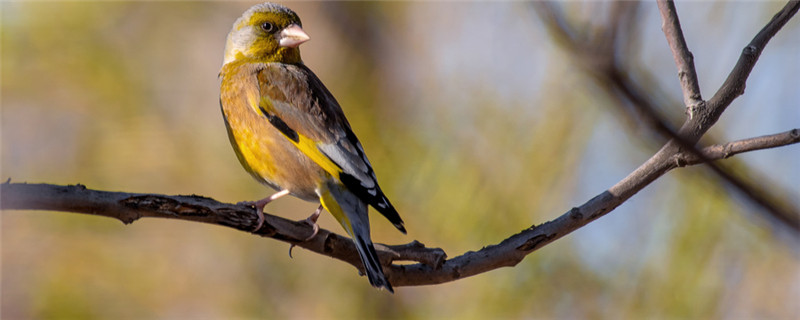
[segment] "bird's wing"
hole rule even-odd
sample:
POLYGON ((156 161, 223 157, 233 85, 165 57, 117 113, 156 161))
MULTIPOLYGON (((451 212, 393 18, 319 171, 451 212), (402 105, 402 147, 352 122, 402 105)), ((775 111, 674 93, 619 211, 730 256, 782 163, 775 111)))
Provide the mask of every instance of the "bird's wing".
POLYGON ((257 110, 304 153, 327 172, 338 179, 363 201, 371 205, 384 215, 401 231, 405 233, 402 219, 378 186, 376 177, 360 143, 351 128, 336 100, 312 71, 303 65, 293 65, 278 63, 266 63, 256 69, 261 99, 257 110))

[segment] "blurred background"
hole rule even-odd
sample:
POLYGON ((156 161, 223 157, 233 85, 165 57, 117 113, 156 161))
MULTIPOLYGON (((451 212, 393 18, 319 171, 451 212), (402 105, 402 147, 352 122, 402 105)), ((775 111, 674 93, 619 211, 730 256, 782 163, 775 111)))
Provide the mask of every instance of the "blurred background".
MULTIPOLYGON (((289 259, 287 244, 222 227, 180 221, 144 219, 127 226, 111 219, 71 213, 19 211, 2 211, 1 318, 6 319, 47 318, 116 319, 383 318, 800 318, 800 252, 796 236, 765 214, 765 210, 702 166, 670 171, 610 214, 532 254, 515 268, 504 268, 444 285, 397 288, 395 295, 374 290, 350 265, 297 248, 289 259)), ((302 56, 338 99, 367 152, 383 188, 407 222, 408 236, 401 235, 381 216, 373 215, 373 240, 393 245, 416 240, 445 250, 451 257, 498 242, 521 229, 553 219, 610 187, 647 159, 663 142, 612 84, 597 74, 596 62, 610 60, 651 100, 667 123, 678 127, 685 117, 674 62, 660 28, 661 22, 655 2, 524 3, 314 2, 286 3, 298 13, 311 40, 302 46, 302 56)), ((1 2, 1 93, 2 158, 0 178, 14 182, 82 184, 97 190, 202 195, 231 203, 258 199, 272 192, 254 181, 240 166, 229 146, 218 105, 219 71, 226 34, 235 19, 254 2, 1 2)), ((786 131, 799 126, 800 27, 796 16, 768 45, 750 77, 745 95, 736 100, 708 135, 717 143, 786 131)), ((782 6, 782 2, 679 2, 677 6, 689 47, 694 54, 703 97, 708 100, 724 80, 745 45, 782 6)), ((719 162, 731 173, 790 213, 800 206, 800 147, 793 146, 744 154, 719 162)), ((302 220, 317 206, 286 198, 268 205, 267 212, 302 220)), ((344 233, 327 213, 319 220, 322 228, 344 233)))

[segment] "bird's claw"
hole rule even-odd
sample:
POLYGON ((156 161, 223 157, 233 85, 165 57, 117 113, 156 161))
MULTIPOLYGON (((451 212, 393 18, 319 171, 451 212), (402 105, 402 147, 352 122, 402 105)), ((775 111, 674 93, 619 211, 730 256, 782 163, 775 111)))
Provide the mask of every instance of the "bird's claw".
MULTIPOLYGON (((312 234, 306 238, 301 241, 303 242, 309 241, 314 238, 318 233, 320 229, 316 222, 319 217, 323 207, 320 205, 314 213, 303 221, 301 221, 311 226, 313 230, 312 234)), ((291 244, 289 250, 289 255, 292 259, 292 250, 297 244, 291 244)))
POLYGON ((237 205, 253 206, 257 209, 258 221, 257 225, 253 232, 257 231, 263 226, 265 219, 263 211, 264 208, 268 203, 286 195, 290 194, 289 190, 284 189, 263 199, 256 201, 246 201, 238 202, 237 205))

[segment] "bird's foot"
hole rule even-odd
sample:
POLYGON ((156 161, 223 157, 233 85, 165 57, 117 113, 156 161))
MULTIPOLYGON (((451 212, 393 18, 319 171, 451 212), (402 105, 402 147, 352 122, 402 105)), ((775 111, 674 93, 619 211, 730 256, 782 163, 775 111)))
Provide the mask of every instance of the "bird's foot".
MULTIPOLYGON (((317 235, 319 231, 319 227, 316 223, 324 206, 320 205, 311 216, 302 221, 302 222, 310 225, 313 229, 312 234, 303 240, 303 242, 308 241, 312 239, 317 235)), ((297 244, 291 244, 289 249, 289 253, 290 259, 292 256, 292 250, 297 244)))
POLYGON ((315 237, 318 233, 319 231, 319 227, 316 223, 322 211, 323 207, 321 204, 315 211, 314 213, 304 220, 303 221, 308 224, 313 228, 313 231, 311 235, 305 239, 304 240, 304 241, 308 241, 315 237))
POLYGON ((272 195, 262 199, 255 201, 244 201, 237 203, 237 205, 254 206, 257 211, 258 220, 257 225, 253 230, 254 233, 259 230, 263 226, 265 219, 263 210, 266 205, 271 202, 279 198, 289 194, 288 190, 284 189, 272 195))

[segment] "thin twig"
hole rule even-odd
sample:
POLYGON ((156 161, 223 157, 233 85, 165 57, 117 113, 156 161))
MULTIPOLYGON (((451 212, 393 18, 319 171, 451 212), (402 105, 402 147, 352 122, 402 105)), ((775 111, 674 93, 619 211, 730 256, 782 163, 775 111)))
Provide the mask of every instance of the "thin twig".
POLYGON ((674 57, 683 93, 684 103, 688 109, 690 117, 694 109, 700 106, 704 103, 702 99, 692 53, 689 50, 685 40, 676 10, 674 2, 670 0, 658 0, 657 3, 662 19, 662 28, 674 57))
POLYGON ((682 153, 677 156, 677 160, 686 165, 696 165, 711 160, 726 159, 737 154, 746 152, 773 148, 783 146, 800 142, 800 129, 796 128, 791 130, 776 134, 757 137, 735 141, 723 144, 719 144, 706 147, 701 150, 702 158, 690 153, 682 153))

